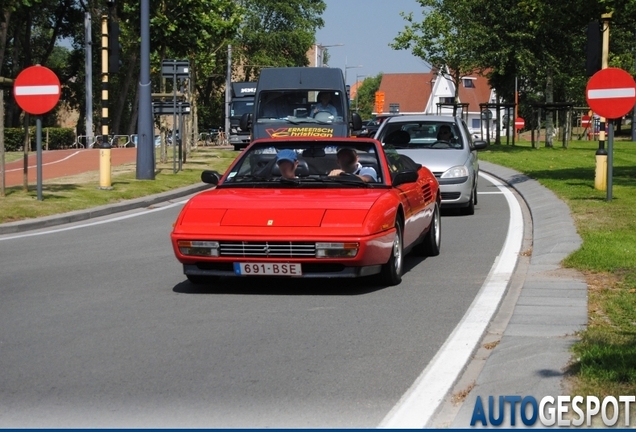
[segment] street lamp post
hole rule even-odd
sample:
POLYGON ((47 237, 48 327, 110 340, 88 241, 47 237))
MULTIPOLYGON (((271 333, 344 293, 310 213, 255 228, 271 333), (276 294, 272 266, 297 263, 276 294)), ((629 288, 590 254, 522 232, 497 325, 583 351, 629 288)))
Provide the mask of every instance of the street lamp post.
MULTIPOLYGON (((356 86, 355 105, 355 111, 358 112, 358 94, 359 86, 356 86)), ((360 74, 356 74, 356 79, 355 84, 357 85, 358 82, 360 77, 366 77, 367 75, 360 74)))
POLYGON ((345 62, 345 71, 344 75, 345 81, 345 85, 347 85, 347 71, 348 69, 361 68, 363 67, 363 65, 351 66, 347 66, 345 62))
POLYGON ((325 48, 331 47, 335 47, 344 46, 343 42, 336 44, 328 45, 316 44, 315 47, 315 60, 314 62, 316 67, 323 67, 324 65, 324 56, 325 48))

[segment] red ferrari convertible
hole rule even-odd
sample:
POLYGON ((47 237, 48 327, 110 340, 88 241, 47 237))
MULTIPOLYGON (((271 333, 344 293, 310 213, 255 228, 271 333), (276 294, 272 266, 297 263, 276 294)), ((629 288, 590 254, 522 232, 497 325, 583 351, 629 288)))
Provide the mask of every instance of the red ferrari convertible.
POLYGON ((402 279, 404 256, 409 252, 430 256, 439 255, 441 242, 440 193, 437 179, 427 168, 415 163, 409 157, 384 149, 377 140, 354 138, 286 138, 256 140, 240 154, 223 175, 213 171, 203 171, 201 180, 217 186, 192 197, 180 212, 170 237, 176 257, 183 265, 185 275, 193 283, 209 283, 211 279, 222 276, 247 277, 256 276, 302 277, 306 278, 359 277, 380 274, 384 285, 398 285, 402 279))

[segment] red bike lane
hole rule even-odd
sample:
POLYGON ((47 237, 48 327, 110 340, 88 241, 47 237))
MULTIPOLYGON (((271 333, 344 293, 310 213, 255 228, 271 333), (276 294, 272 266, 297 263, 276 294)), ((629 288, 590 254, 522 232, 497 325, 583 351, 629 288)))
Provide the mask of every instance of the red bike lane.
MULTIPOLYGON (((42 181, 79 174, 100 169, 100 149, 69 149, 67 150, 51 150, 42 152, 42 181)), ((23 184, 24 170, 24 160, 22 159, 5 164, 5 187, 19 186, 23 184)), ((111 153, 111 166, 119 165, 136 162, 136 148, 112 148, 111 153)), ((28 184, 37 184, 37 152, 31 152, 28 156, 28 184)))

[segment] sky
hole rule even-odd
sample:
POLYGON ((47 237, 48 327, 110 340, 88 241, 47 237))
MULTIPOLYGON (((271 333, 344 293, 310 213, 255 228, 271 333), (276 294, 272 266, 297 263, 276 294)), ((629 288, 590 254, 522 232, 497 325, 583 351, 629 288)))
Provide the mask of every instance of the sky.
POLYGON ((395 50, 388 46, 407 24, 400 12, 413 12, 415 18, 422 19, 422 6, 415 0, 324 0, 327 6, 322 16, 325 24, 316 34, 316 43, 323 45, 345 44, 344 45, 327 48, 329 55, 329 66, 346 69, 347 84, 354 84, 356 80, 364 80, 363 75, 372 77, 382 73, 408 73, 427 72, 429 68, 425 62, 412 54, 409 50, 395 50))

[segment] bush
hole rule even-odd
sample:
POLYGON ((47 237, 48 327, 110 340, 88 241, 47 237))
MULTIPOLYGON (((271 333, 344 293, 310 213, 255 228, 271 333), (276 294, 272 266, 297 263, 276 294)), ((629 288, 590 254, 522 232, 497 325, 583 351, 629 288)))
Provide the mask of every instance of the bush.
MULTIPOLYGON (((70 148, 75 142, 75 134, 73 128, 53 128, 47 127, 42 129, 42 145, 43 149, 47 149, 47 132, 48 134, 48 149, 52 150, 70 148)), ((5 128, 4 137, 5 151, 19 151, 23 149, 24 139, 24 128, 5 128)), ((30 141, 30 150, 35 151, 37 146, 36 135, 36 127, 29 127, 30 141)))

